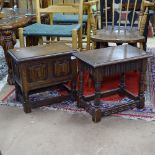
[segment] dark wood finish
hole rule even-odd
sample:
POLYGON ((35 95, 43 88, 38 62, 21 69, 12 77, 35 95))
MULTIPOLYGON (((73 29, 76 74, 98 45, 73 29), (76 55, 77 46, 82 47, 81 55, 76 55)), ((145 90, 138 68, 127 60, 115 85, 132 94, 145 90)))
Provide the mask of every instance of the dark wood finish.
POLYGON ((133 43, 142 42, 143 44, 144 40, 144 36, 140 35, 139 32, 133 29, 134 30, 126 30, 126 31, 122 29, 122 31, 120 28, 120 32, 116 27, 116 30, 112 30, 110 27, 110 25, 108 30, 105 29, 99 30, 98 29, 96 35, 92 36, 91 39, 95 42, 108 42, 123 43, 133 43), (106 40, 104 38, 105 36, 106 40))
POLYGON ((119 31, 115 26, 115 29, 117 30, 111 30, 113 29, 109 26, 108 28, 110 29, 105 29, 97 30, 95 36, 94 34, 91 38, 91 40, 96 44, 97 48, 104 47, 106 43, 111 42, 119 44, 126 43, 131 44, 137 46, 137 43, 140 43, 141 44, 141 48, 143 48, 144 50, 145 37, 139 34, 139 31, 132 29, 134 30, 126 30, 126 31, 123 29, 119 31))
MULTIPOLYGON (((20 27, 22 27, 26 25, 31 21, 31 17, 27 17, 23 14, 16 14, 16 17, 10 18, 6 18, 8 17, 0 19, 0 44, 3 48, 4 49, 5 57, 8 67, 8 82, 9 84, 13 84, 12 77, 12 73, 11 75, 12 71, 10 61, 8 55, 8 49, 12 49, 16 43, 16 39, 17 29, 20 27)), ((6 15, 9 10, 10 9, 3 9, 4 14, 6 15)))
POLYGON ((147 62, 147 60, 151 55, 140 49, 134 47, 130 45, 123 45, 119 46, 111 47, 107 48, 103 48, 85 52, 77 53, 73 54, 79 59, 80 85, 80 88, 78 94, 78 101, 77 103, 79 107, 81 107, 85 108, 87 112, 88 112, 92 115, 92 119, 95 123, 96 122, 100 121, 101 117, 101 116, 105 116, 118 112, 125 110, 129 108, 137 106, 137 108, 143 108, 144 106, 144 78, 146 70, 147 62), (112 95, 115 94, 125 95, 133 99, 133 101, 127 105, 125 104, 119 105, 114 108, 106 110, 101 110, 99 106, 100 104, 100 98, 112 95), (125 73, 129 71, 136 71, 136 70, 140 72, 139 91, 138 97, 134 95, 126 89, 125 84, 125 73), (100 88, 104 77, 107 77, 116 74, 121 74, 120 84, 118 88, 111 90, 101 92, 100 88), (95 94, 94 94, 90 96, 84 96, 83 93, 83 73, 85 70, 89 71, 89 72, 91 76, 94 80, 95 86, 95 94), (86 102, 91 100, 94 99, 94 103, 93 105, 86 102))
MULTIPOLYGON (((55 85, 58 85, 68 81, 71 80, 75 83, 74 77, 75 79, 76 70, 77 70, 74 64, 73 60, 71 60, 71 56, 74 51, 69 47, 63 43, 54 43, 44 46, 36 46, 23 48, 13 49, 9 50, 9 52, 11 59, 13 70, 13 76, 15 81, 16 93, 17 100, 22 100, 23 102, 24 111, 27 113, 31 112, 31 108, 34 107, 50 104, 54 102, 59 102, 63 100, 68 96, 64 97, 60 97, 50 98, 45 100, 38 103, 30 103, 29 99, 29 95, 35 93, 33 92, 38 92, 42 91, 48 87, 55 85)), ((74 91, 72 86, 72 92, 74 91)))

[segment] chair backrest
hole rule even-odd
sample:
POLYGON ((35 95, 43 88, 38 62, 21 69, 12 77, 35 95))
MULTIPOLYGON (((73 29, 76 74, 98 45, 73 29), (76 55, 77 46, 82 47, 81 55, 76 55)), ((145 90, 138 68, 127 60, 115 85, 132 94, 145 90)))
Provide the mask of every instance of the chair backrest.
MULTIPOLYGON (((50 4, 67 4, 67 3, 79 3, 79 0, 42 0, 42 1, 48 1, 48 3, 50 3, 50 4)), ((92 0, 83 0, 83 2, 87 2, 92 0)), ((44 2, 43 2, 44 3, 44 2)), ((46 2, 45 3, 46 3, 46 2)))
POLYGON ((104 26, 107 30, 109 26, 111 29, 115 29, 115 27, 116 25, 118 30, 122 30, 122 29, 126 31, 128 29, 133 29, 133 27, 138 27, 140 17, 141 13, 142 4, 143 0, 100 0, 100 7, 101 15, 102 29, 104 26))
MULTIPOLYGON (((72 3, 66 3, 65 5, 61 3, 53 4, 51 0, 46 1, 48 5, 49 6, 45 6, 46 3, 42 3, 42 0, 36 0, 36 8, 37 22, 40 23, 41 21, 40 17, 42 16, 39 16, 43 13, 47 13, 52 17, 54 13, 69 13, 73 14, 74 13, 79 15, 79 18, 78 23, 82 25, 82 21, 83 9, 83 0, 79 0, 79 3, 74 4, 72 3), (42 9, 41 7, 42 5, 42 9)), ((51 20, 54 18, 50 18, 51 20)), ((52 20, 51 23, 53 23, 52 20)))
MULTIPOLYGON (((72 4, 79 3, 80 0, 42 0, 41 5, 43 8, 47 7, 48 5, 52 5, 55 4, 53 5, 58 4, 72 4)), ((92 1, 97 4, 99 0, 83 0, 83 2, 88 2, 92 2, 92 1)), ((82 9, 85 9, 85 3, 84 4, 84 8, 82 9)))

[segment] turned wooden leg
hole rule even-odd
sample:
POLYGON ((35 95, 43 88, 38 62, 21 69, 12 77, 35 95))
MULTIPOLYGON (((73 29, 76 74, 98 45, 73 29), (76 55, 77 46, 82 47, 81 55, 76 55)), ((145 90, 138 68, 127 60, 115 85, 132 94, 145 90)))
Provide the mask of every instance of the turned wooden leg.
POLYGON ((24 41, 23 28, 19 28, 19 38, 20 44, 20 48, 25 47, 24 41))
POLYGON ((78 71, 77 64, 77 62, 78 64, 77 59, 73 59, 71 64, 72 72, 71 88, 71 97, 74 101, 76 99, 77 95, 76 89, 77 79, 77 75, 78 71))
POLYGON ((75 100, 76 96, 76 79, 74 77, 71 81, 71 99, 74 100, 75 100))
POLYGON ((28 94, 27 93, 23 93, 23 101, 22 105, 23 103, 23 108, 25 113, 31 113, 31 105, 29 101, 28 94))
POLYGON ((125 95, 123 94, 125 87, 125 74, 123 72, 120 77, 120 82, 119 86, 120 90, 119 91, 119 95, 121 96, 125 95))
POLYGON ((95 109, 92 114, 92 121, 96 123, 99 122, 100 122, 102 115, 102 113, 100 109, 95 109))
POLYGON ((95 44, 95 48, 97 49, 104 48, 108 47, 108 42, 94 42, 95 44))
POLYGON ((145 100, 144 93, 145 89, 143 88, 145 88, 144 84, 145 86, 145 81, 146 71, 146 67, 147 61, 145 60, 143 60, 142 65, 140 72, 139 88, 139 95, 138 93, 139 99, 139 103, 137 104, 137 108, 141 109, 144 108, 145 104, 145 100))
POLYGON ((101 86, 101 82, 99 81, 95 81, 95 98, 94 103, 95 107, 97 107, 98 108, 100 104, 100 95, 101 97, 100 93, 101 94, 100 90, 101 86))
POLYGON ((77 50, 77 41, 78 36, 77 32, 78 34, 77 30, 72 30, 72 48, 76 50, 77 50))
POLYGON ((100 109, 99 108, 100 104, 101 90, 101 81, 97 78, 99 77, 96 77, 95 84, 95 96, 94 103, 95 109, 92 114, 92 120, 95 122, 99 122, 101 119, 102 114, 100 109))
POLYGON ((79 88, 77 100, 77 106, 80 107, 81 107, 81 100, 83 96, 84 86, 84 77, 83 76, 84 72, 82 68, 82 66, 79 62, 79 88))
POLYGON ((90 7, 86 8, 89 10, 87 10, 88 16, 87 29, 87 45, 86 49, 89 50, 90 50, 90 43, 91 29, 91 8, 90 7))
POLYGON ((33 46, 34 46, 38 45, 39 41, 39 38, 37 37, 31 36, 27 36, 26 39, 26 47, 33 46))
POLYGON ((144 42, 140 42, 140 49, 147 51, 146 50, 146 46, 144 42))
POLYGON ((101 42, 100 44, 100 48, 104 48, 108 47, 108 42, 101 42))
POLYGON ((100 48, 100 42, 96 42, 95 45, 96 45, 95 48, 98 49, 100 48))

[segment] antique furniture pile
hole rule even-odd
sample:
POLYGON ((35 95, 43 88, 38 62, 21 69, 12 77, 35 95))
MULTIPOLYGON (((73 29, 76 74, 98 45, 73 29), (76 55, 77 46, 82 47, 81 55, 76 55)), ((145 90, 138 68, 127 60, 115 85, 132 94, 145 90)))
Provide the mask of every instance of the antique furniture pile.
MULTIPOLYGON (((148 3, 144 0, 142 2, 142 13, 137 15, 140 4, 135 0, 132 6, 129 6, 129 0, 126 6, 121 0, 118 8, 115 7, 114 0, 112 0, 111 7, 108 4, 106 0, 104 2, 105 8, 100 11, 104 11, 105 17, 101 19, 102 24, 95 23, 95 16, 92 10, 92 4, 98 4, 99 0, 90 0, 86 2, 88 9, 87 23, 84 23, 83 14, 84 5, 83 0, 79 0, 79 3, 66 3, 54 4, 49 1, 45 4, 40 0, 36 0, 36 23, 31 23, 27 26, 25 26, 26 22, 29 18, 25 17, 26 20, 19 26, 19 30, 20 48, 13 48, 15 41, 12 44, 7 44, 8 37, 2 39, 1 43, 4 47, 9 69, 9 78, 8 82, 15 84, 16 95, 16 99, 21 102, 22 102, 24 110, 27 113, 31 112, 31 108, 33 108, 54 103, 59 103, 69 97, 70 98, 77 102, 77 106, 83 108, 92 115, 92 120, 95 122, 99 122, 102 116, 105 116, 135 107, 140 108, 144 108, 145 102, 144 94, 145 88, 145 75, 147 64, 147 60, 151 57, 150 53, 145 52, 145 44, 144 29, 146 29, 147 24, 148 12, 150 3, 148 3), (125 96, 131 99, 130 104, 123 104, 111 109, 104 110, 100 108, 100 99, 117 93, 121 96, 125 96), (40 101, 30 101, 30 95, 44 91, 55 87, 62 87, 67 90, 68 95, 64 96, 60 96, 50 97, 40 101), (126 73, 130 72, 130 71, 139 73, 139 91, 137 95, 127 90, 125 81, 126 73), (120 74, 120 83, 118 84, 118 88, 106 91, 101 91, 101 85, 105 83, 103 78, 116 75, 120 74), (54 13, 65 13, 60 15, 66 15, 66 13, 73 13, 78 14, 78 18, 77 22, 69 23, 65 24, 61 22, 54 23, 54 13), (90 85, 94 85, 95 92, 89 96, 85 96, 83 91, 84 83, 84 76, 85 72, 89 73, 93 81, 90 85), (83 33, 82 31, 85 24, 88 24, 87 29, 87 43, 85 51, 83 51, 83 33), (89 27, 92 23, 97 26, 102 25, 103 27, 94 33, 89 33, 93 30, 89 27), (72 40, 69 45, 61 41, 60 37, 64 38, 68 37, 72 40), (41 18, 41 14, 45 14, 48 22, 43 24, 41 18), (118 46, 108 47, 109 42, 117 43, 118 46), (128 14, 130 7, 134 7, 130 18, 128 14), (122 18, 123 15, 122 10, 125 9, 125 18, 122 18), (139 23, 134 23, 139 16, 139 23), (119 12, 118 20, 115 19, 119 12), (128 43, 128 45, 122 45, 122 43, 128 43), (110 9, 113 13, 108 13, 110 9), (135 30, 135 25, 139 27, 135 30)), ((15 40, 15 31, 10 31, 9 27, 7 30, 8 35, 13 34, 15 40)), ((104 1, 100 0, 100 4, 104 1)), ((155 6, 151 2, 151 6, 155 6)), ((0 25, 2 30, 4 27, 0 25)), ((14 27, 17 23, 16 24, 12 24, 14 27)), ((18 28, 17 25, 14 29, 18 28)))

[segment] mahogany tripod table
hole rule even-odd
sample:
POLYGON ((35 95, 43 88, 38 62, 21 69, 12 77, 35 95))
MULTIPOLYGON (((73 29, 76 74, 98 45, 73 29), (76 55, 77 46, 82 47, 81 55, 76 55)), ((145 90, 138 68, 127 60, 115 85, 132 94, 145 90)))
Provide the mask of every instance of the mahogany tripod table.
POLYGON ((0 19, 0 45, 3 47, 6 61, 8 66, 8 76, 7 80, 9 84, 13 84, 14 83, 13 78, 11 64, 8 53, 8 49, 13 49, 16 43, 17 31, 19 27, 23 27, 28 24, 31 20, 31 17, 26 17, 25 14, 18 12, 14 15, 7 17, 7 15, 10 11, 11 13, 11 8, 5 8, 2 10, 4 13, 4 14, 6 17, 0 19))
POLYGON ((80 85, 78 95, 78 99, 77 103, 78 107, 86 108, 85 109, 86 111, 92 115, 92 119, 94 122, 98 122, 101 120, 101 116, 105 116, 125 110, 136 106, 138 108, 143 108, 145 103, 144 92, 144 86, 145 76, 147 65, 147 59, 152 56, 151 55, 151 54, 130 45, 123 45, 119 46, 105 48, 97 49, 89 51, 83 52, 74 53, 73 55, 77 57, 79 60, 79 71, 80 85), (130 98, 131 98, 131 102, 127 104, 120 104, 117 106, 107 110, 101 110, 100 105, 100 98, 103 97, 114 95, 115 94, 124 95, 130 98), (125 73, 131 71, 138 71, 140 74, 139 87, 139 91, 137 96, 133 94, 133 93, 126 89, 125 84, 125 73), (112 75, 120 74, 120 83, 118 87, 118 88, 102 92, 101 91, 101 87, 102 81, 104 85, 104 77, 112 76, 112 75), (92 77, 94 81, 95 85, 95 92, 93 95, 89 96, 84 96, 84 79, 83 74, 84 76, 84 71, 88 71, 92 77), (88 101, 94 100, 93 104, 88 101))

